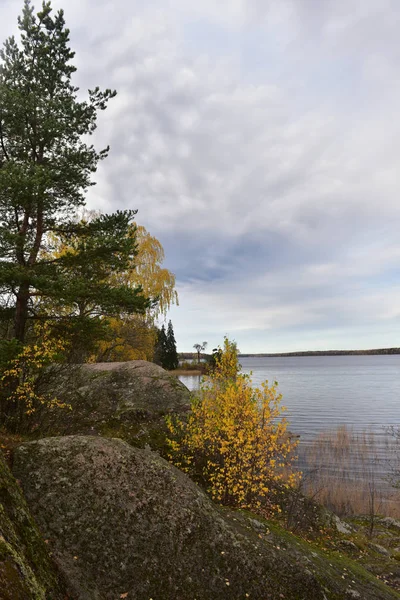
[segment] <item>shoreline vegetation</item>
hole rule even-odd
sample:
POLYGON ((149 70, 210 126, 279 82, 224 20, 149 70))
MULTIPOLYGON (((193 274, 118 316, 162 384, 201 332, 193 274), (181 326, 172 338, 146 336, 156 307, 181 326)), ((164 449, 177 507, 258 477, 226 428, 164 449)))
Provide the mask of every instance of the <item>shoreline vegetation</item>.
MULTIPOLYGON (((182 357, 178 355, 179 357, 179 364, 177 368, 169 370, 169 374, 176 376, 199 376, 206 375, 209 371, 209 361, 205 360, 198 362, 197 355, 196 353, 196 358, 189 361, 185 359, 182 360, 182 357)), ((205 359, 207 355, 203 355, 205 359)))
MULTIPOLYGON (((303 473, 304 477, 299 487, 299 492, 330 510, 342 518, 351 518, 357 515, 367 515, 370 519, 378 515, 383 518, 400 519, 400 495, 398 462, 400 455, 400 437, 387 428, 379 434, 369 429, 357 431, 350 425, 339 425, 316 434, 314 439, 302 445, 298 467, 303 473)), ((377 350, 313 352, 279 354, 243 354, 238 356, 238 361, 242 357, 290 356, 366 354, 400 354, 399 348, 377 350)), ((181 367, 169 373, 178 376, 201 376, 207 372, 207 362, 197 363, 186 360, 181 367)), ((190 358, 190 354, 185 354, 186 359, 190 358)), ((202 360, 206 359, 206 355, 202 355, 202 360)))
POLYGON ((386 427, 380 434, 370 429, 356 430, 350 425, 337 425, 339 426, 319 432, 312 441, 302 446, 299 464, 304 474, 301 484, 301 489, 303 493, 339 516, 345 518, 357 515, 378 515, 385 518, 400 519, 400 502, 399 469, 400 449, 399 440, 396 433, 386 427))
POLYGON ((178 368, 176 369, 168 371, 171 375, 178 376, 184 375, 185 376, 200 376, 204 374, 204 371, 200 369, 194 367, 191 369, 178 368))

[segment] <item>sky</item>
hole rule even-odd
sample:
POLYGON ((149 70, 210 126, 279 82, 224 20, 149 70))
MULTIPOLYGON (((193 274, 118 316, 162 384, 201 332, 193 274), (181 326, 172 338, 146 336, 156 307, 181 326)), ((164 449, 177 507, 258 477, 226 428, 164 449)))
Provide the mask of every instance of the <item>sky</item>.
MULTIPOLYGON (((225 335, 236 341, 241 352, 280 352, 301 350, 354 349, 400 346, 400 1, 394 0, 171 0, 55 0, 52 7, 64 9, 78 70, 74 82, 84 91, 97 85, 119 91, 99 120, 94 143, 100 148, 110 143, 110 157, 101 163, 88 197, 88 206, 108 212, 129 208, 138 209, 137 221, 162 242, 166 255, 165 266, 175 273, 180 304, 170 311, 179 351, 192 351, 193 344, 207 341, 209 349, 222 344, 225 335)), ((0 0, 0 41, 14 33, 23 1, 0 0)))

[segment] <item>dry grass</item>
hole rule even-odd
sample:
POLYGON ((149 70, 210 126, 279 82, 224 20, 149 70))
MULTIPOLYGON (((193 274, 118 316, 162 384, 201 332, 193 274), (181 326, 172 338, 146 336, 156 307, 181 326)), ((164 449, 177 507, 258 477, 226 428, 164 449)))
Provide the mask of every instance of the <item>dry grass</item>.
POLYGON ((334 430, 322 433, 312 442, 303 447, 302 456, 305 474, 303 485, 304 492, 339 515, 376 514, 400 518, 400 490, 394 488, 391 484, 389 475, 393 464, 390 457, 397 456, 398 445, 394 437, 384 432, 379 436, 370 431, 355 432, 352 428, 341 426, 334 430))

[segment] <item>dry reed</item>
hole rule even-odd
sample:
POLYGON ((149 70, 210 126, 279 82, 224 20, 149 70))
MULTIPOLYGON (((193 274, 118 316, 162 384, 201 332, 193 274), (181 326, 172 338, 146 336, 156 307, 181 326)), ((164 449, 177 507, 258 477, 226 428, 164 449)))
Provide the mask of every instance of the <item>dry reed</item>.
POLYGON ((382 431, 382 436, 370 431, 355 432, 352 428, 340 425, 337 429, 324 432, 318 435, 315 440, 301 447, 301 462, 305 475, 303 479, 303 492, 339 515, 378 514, 385 516, 400 517, 400 490, 393 487, 390 481, 390 473, 393 466, 393 457, 399 459, 397 440, 387 432, 382 431))

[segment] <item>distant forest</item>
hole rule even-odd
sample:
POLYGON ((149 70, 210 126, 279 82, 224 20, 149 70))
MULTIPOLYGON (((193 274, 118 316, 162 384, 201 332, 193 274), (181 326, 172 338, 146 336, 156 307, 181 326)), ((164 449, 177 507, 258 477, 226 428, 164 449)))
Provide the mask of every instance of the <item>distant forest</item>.
MULTIPOLYGON (((243 353, 239 354, 239 357, 285 357, 308 356, 334 356, 357 355, 393 355, 400 354, 400 350, 399 346, 394 348, 373 349, 363 350, 337 350, 315 351, 304 351, 280 353, 243 353)), ((178 354, 180 360, 197 360, 197 353, 185 352, 178 354)), ((208 354, 201 354, 202 359, 206 358, 208 354)))
POLYGON ((240 354, 240 357, 279 357, 302 356, 326 356, 349 355, 387 355, 400 354, 400 348, 395 348, 374 349, 362 350, 337 350, 315 351, 304 351, 280 353, 269 353, 247 354, 240 354))

